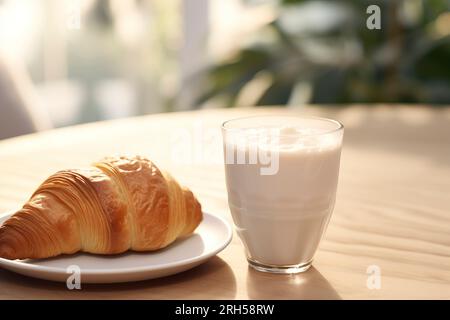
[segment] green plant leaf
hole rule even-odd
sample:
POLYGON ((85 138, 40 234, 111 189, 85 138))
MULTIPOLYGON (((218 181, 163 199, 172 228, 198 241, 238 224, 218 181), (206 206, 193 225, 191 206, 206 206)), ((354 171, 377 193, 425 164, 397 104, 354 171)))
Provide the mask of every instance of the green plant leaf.
POLYGON ((290 98, 295 83, 291 82, 275 82, 269 86, 261 97, 256 104, 258 106, 281 105, 286 105, 290 98))

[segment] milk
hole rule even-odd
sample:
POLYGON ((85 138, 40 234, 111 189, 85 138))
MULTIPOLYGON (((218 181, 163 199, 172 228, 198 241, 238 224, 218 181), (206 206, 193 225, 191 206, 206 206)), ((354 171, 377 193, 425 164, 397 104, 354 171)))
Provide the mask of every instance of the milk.
POLYGON ((261 174, 262 167, 267 167, 267 161, 256 161, 238 164, 229 162, 225 164, 229 205, 237 232, 244 244, 249 261, 259 264, 274 266, 288 266, 309 265, 328 224, 334 206, 338 177, 342 136, 342 132, 329 132, 329 129, 288 126, 275 127, 278 136, 270 132, 275 126, 268 128, 258 128, 258 134, 246 132, 255 129, 239 129, 237 134, 224 134, 224 149, 226 153, 235 152, 235 159, 239 153, 242 158, 255 159, 255 150, 269 152, 278 162, 278 171, 272 175, 261 174), (246 139, 237 140, 236 135, 246 139))

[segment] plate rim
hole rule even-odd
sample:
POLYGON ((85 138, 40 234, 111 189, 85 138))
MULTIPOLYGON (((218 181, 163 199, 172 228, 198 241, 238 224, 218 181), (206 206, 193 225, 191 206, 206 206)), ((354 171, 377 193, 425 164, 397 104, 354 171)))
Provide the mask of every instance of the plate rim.
MULTIPOLYGON (((233 237, 233 232, 230 223, 224 218, 218 215, 213 214, 206 211, 202 211, 203 214, 218 220, 226 227, 226 241, 217 248, 209 252, 200 255, 166 264, 153 265, 137 267, 129 267, 115 270, 109 269, 82 269, 82 274, 87 275, 120 275, 132 273, 149 272, 174 268, 199 262, 209 259, 225 249, 231 242, 233 237)), ((35 271, 54 274, 61 274, 61 272, 66 273, 62 268, 32 264, 26 263, 20 260, 11 260, 3 258, 0 258, 0 268, 6 266, 29 271, 35 271)), ((0 214, 0 220, 6 216, 10 216, 16 212, 12 210, 0 214)))

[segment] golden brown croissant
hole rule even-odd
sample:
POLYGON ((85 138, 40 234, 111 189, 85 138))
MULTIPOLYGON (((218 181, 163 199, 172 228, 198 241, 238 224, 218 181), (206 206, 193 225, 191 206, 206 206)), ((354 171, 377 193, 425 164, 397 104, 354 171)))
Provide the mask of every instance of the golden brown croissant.
POLYGON ((117 254, 128 250, 141 251, 156 250, 167 246, 179 237, 192 233, 202 220, 201 206, 191 191, 180 186, 169 174, 162 172, 148 159, 137 157, 132 158, 121 157, 119 158, 107 158, 86 169, 66 170, 57 172, 41 184, 26 204, 0 227, 0 257, 10 259, 44 258, 81 251, 98 254, 117 254))

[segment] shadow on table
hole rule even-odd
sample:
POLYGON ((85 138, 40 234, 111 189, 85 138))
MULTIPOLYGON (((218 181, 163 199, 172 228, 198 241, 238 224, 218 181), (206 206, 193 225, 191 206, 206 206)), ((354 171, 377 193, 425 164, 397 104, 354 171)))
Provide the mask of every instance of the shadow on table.
POLYGON ((249 267, 247 277, 247 285, 248 295, 250 299, 291 299, 295 300, 299 299, 312 300, 318 299, 323 300, 340 300, 341 298, 334 288, 331 285, 321 274, 316 268, 312 267, 306 272, 298 274, 286 275, 274 274, 259 272, 249 267))
POLYGON ((230 267, 225 261, 218 257, 214 257, 205 263, 197 267, 179 274, 163 278, 131 283, 111 284, 82 284, 82 290, 68 290, 65 284, 31 278, 13 273, 5 270, 0 270, 0 299, 65 299, 183 299, 209 299, 213 298, 232 299, 236 296, 236 280, 230 267))

